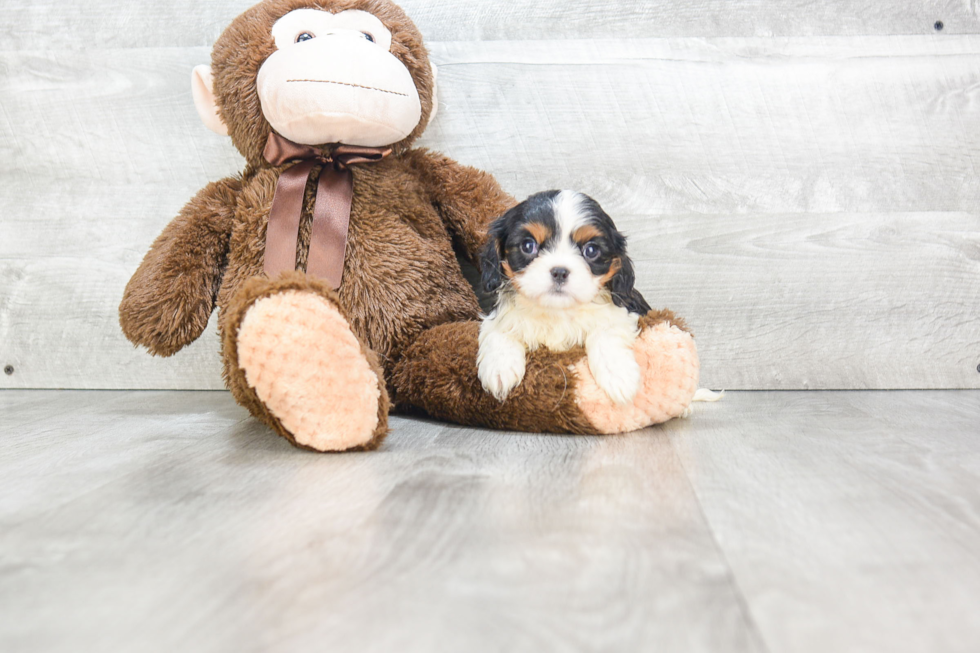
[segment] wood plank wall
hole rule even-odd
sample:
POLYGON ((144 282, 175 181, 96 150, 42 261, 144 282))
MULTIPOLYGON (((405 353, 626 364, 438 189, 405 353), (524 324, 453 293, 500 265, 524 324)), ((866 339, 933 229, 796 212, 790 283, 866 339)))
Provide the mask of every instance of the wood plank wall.
MULTIPOLYGON (((596 196, 629 235, 642 289, 654 305, 671 307, 689 318, 699 338, 705 386, 736 389, 980 387, 980 21, 975 0, 784 0, 635 2, 627 0, 405 0, 404 5, 426 35, 440 74, 441 113, 422 143, 492 172, 517 196, 552 187, 576 188, 596 196)), ((199 187, 243 167, 232 146, 199 125, 188 90, 190 69, 208 60, 210 43, 250 1, 189 2, 6 0, 0 14, 0 367, 11 366, 14 374, 0 374, 0 388, 221 388, 215 331, 170 360, 153 359, 125 342, 115 321, 122 288, 157 233, 199 187)))

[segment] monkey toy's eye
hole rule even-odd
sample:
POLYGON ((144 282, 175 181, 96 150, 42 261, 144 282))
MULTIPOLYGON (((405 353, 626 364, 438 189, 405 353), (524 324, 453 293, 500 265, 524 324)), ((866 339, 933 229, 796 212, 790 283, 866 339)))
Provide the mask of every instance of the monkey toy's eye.
POLYGON ((373 43, 377 40, 375 40, 374 36, 369 33, 365 32, 362 32, 363 37, 368 41, 373 43))
POLYGON ((521 252, 528 256, 532 256, 536 254, 538 250, 538 245, 536 241, 532 238, 526 238, 521 244, 521 252))
POLYGON ((314 39, 315 35, 309 32, 303 32, 296 37, 295 42, 298 43, 314 39))
POLYGON ((586 259, 590 261, 593 261, 598 258, 600 254, 600 250, 598 246, 593 243, 588 243, 583 249, 583 254, 586 259))

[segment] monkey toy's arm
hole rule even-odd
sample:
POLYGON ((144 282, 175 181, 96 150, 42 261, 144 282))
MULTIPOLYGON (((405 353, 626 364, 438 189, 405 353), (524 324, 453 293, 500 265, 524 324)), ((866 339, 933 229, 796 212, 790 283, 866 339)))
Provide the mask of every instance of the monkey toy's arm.
POLYGON ((209 185, 199 192, 157 238, 127 286, 119 310, 120 324, 127 338, 135 344, 145 346, 153 355, 170 356, 198 338, 204 330, 212 313, 225 266, 236 202, 242 185, 239 179, 228 178, 209 185))
POLYGON ((486 241, 488 227, 493 220, 502 215, 517 203, 513 197, 503 191, 493 176, 486 172, 462 165, 447 157, 422 149, 409 151, 407 156, 412 157, 414 167, 419 174, 433 202, 447 227, 463 247, 467 258, 477 264, 479 253, 486 241))

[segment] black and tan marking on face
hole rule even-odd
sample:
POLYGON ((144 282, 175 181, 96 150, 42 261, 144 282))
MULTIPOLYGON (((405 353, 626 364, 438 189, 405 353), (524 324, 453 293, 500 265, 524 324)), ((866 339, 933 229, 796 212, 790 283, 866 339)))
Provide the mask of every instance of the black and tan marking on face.
POLYGON ((554 248, 559 234, 559 225, 554 214, 550 209, 550 198, 558 193, 554 191, 533 196, 519 206, 517 211, 513 211, 507 215, 506 232, 501 240, 502 258, 512 272, 512 276, 516 276, 523 271, 545 252, 554 248))
POLYGON ((633 264, 627 253, 627 239, 617 228, 612 219, 592 197, 581 195, 581 212, 584 216, 584 223, 575 227, 572 232, 572 238, 596 278, 600 286, 608 290, 615 304, 626 308, 634 313, 645 314, 651 309, 648 303, 634 287, 635 279, 633 264))
POLYGON ((600 285, 606 286, 623 267, 623 260, 626 256, 626 239, 616 228, 612 220, 594 200, 586 196, 582 196, 582 212, 584 216, 583 223, 575 226, 571 233, 571 240, 588 264, 593 275, 600 279, 600 285))

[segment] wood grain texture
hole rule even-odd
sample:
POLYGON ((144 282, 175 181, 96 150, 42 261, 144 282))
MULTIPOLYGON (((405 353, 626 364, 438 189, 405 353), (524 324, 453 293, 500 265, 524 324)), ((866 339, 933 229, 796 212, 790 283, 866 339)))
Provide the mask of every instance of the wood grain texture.
MULTIPOLYGON (((871 3, 860 0, 738 0, 695 0, 667 2, 637 2, 633 0, 511 0, 491 3, 484 0, 401 0, 400 4, 430 41, 451 41, 685 37, 742 37, 847 36, 935 34, 934 23, 940 19, 945 27, 939 35, 980 33, 980 22, 974 0, 879 0, 871 3)), ((164 3, 116 0, 66 4, 47 0, 8 0, 3 4, 4 19, 0 26, 0 50, 32 50, 46 47, 75 49, 210 46, 234 17, 254 4, 255 0, 217 0, 205 3, 181 0, 164 3)))
MULTIPOLYGON (((440 65, 443 110, 423 143, 493 173, 517 196, 552 187, 574 187, 596 196, 631 236, 642 289, 656 305, 669 305, 688 317, 699 335, 706 385, 733 388, 855 388, 980 387, 980 332, 974 307, 980 303, 978 132, 970 127, 980 119, 980 40, 957 36, 873 38, 600 40, 534 42, 432 43, 433 56, 440 65)), ((207 47, 0 53, 0 284, 0 365, 14 365, 15 375, 0 375, 0 387, 157 388, 221 388, 214 331, 172 360, 153 359, 127 345, 117 327, 115 310, 124 286, 152 239, 203 184, 241 170, 242 161, 230 144, 199 126, 187 86, 189 70, 208 56, 207 47)))
POLYGON ((5 118, 0 165, 5 182, 0 188, 0 204, 6 208, 0 223, 0 360, 15 367, 15 376, 0 379, 1 386, 113 388, 154 387, 222 389, 217 339, 213 323, 202 339, 171 360, 153 359, 129 345, 119 329, 116 310, 126 283, 157 233, 208 180, 238 173, 244 164, 229 143, 201 128, 188 91, 188 76, 193 62, 207 60, 206 48, 188 51, 145 50, 44 55, 11 52, 0 57, 0 109, 5 118))
MULTIPOLYGON (((297 451, 252 420, 223 393, 108 393, 98 407, 0 433, 0 471, 5 483, 0 505, 0 646, 3 650, 248 651, 252 650, 467 651, 764 651, 703 520, 690 485, 664 432, 617 438, 530 437, 397 419, 383 452, 322 457, 297 451)), ((48 393, 51 406, 80 393, 73 395, 48 393)))
POLYGON ((973 211, 980 196, 980 176, 975 172, 978 137, 968 126, 975 116, 980 85, 980 39, 876 38, 857 39, 731 39, 442 44, 432 50, 439 67, 444 113, 427 135, 428 142, 473 165, 491 169, 519 195, 546 187, 572 187, 594 192, 613 213, 721 214, 946 211, 973 211))
POLYGON ((599 438, 526 435, 475 430, 395 417, 392 435, 378 453, 324 456, 295 450, 253 420, 224 393, 44 392, 0 390, 0 649, 7 651, 347 651, 610 651, 815 653, 868 651, 969 653, 980 647, 980 559, 975 544, 980 533, 980 396, 978 392, 845 392, 729 393, 720 404, 699 405, 694 417, 630 435, 599 438))
POLYGON ((711 388, 843 389, 978 387, 980 355, 980 218, 974 213, 851 214, 853 213, 733 216, 629 216, 621 221, 631 237, 640 286, 653 306, 668 306, 689 318, 696 335, 703 367, 702 384, 711 388))
POLYGON ((945 651, 966 653, 980 649, 980 555, 975 544, 980 536, 980 395, 976 392, 903 392, 899 393, 783 393, 730 395, 723 403, 702 407, 693 421, 669 425, 668 431, 689 475, 701 505, 769 651, 945 651))

